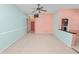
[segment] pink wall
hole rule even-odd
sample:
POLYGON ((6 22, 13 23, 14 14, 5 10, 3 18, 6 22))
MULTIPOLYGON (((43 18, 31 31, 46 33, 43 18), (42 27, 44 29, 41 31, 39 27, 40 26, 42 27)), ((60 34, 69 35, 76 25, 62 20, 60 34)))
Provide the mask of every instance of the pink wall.
POLYGON ((64 18, 68 18, 69 19, 68 28, 70 30, 79 30, 79 9, 61 9, 60 12, 60 22, 61 24, 61 19, 64 18))
POLYGON ((60 18, 60 23, 59 23, 61 26, 61 19, 64 18, 68 18, 69 20, 68 26, 68 30, 72 31, 77 33, 77 35, 75 34, 73 34, 72 41, 72 48, 74 48, 76 44, 76 38, 78 34, 79 37, 79 9, 61 9, 59 13, 60 17, 59 20, 60 18))
POLYGON ((72 34, 73 38, 72 39, 72 48, 75 48, 76 44, 76 34, 72 34))
POLYGON ((35 19, 35 32, 38 33, 52 33, 52 15, 49 13, 40 13, 39 18, 35 19))

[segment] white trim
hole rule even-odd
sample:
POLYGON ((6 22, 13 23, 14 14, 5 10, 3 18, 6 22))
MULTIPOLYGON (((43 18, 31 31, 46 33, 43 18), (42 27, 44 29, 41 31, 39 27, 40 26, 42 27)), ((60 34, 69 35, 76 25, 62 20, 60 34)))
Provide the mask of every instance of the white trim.
POLYGON ((26 28, 27 27, 23 27, 16 29, 5 32, 0 33, 0 35, 4 35, 15 31, 21 30, 26 28))
MULTIPOLYGON (((24 36, 25 35, 24 33, 21 37, 17 37, 17 39, 13 40, 8 46, 7 44, 5 48, 4 46, 4 48, 0 50, 0 54, 1 53, 6 49, 16 42, 18 40, 24 36)), ((0 33, 0 35, 5 35, 10 33, 16 31, 20 30, 21 32, 21 30, 26 28, 27 27, 23 27, 9 31, 0 33)))
POLYGON ((25 35, 27 34, 25 34, 20 37, 11 42, 8 46, 4 47, 1 51, 0 49, 0 54, 5 50, 8 48, 18 40, 24 36, 25 35))

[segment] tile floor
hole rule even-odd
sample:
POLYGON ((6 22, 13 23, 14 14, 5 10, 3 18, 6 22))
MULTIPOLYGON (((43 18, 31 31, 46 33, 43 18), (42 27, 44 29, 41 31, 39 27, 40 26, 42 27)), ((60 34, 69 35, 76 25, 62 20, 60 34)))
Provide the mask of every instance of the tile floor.
POLYGON ((23 37, 23 38, 18 40, 12 45, 4 51, 3 50, 2 54, 35 54, 33 53, 38 54, 42 54, 40 53, 46 54, 44 53, 49 54, 56 54, 54 53, 61 54, 59 53, 64 54, 71 54, 75 53, 73 54, 77 53, 72 49, 68 47, 62 42, 55 37, 54 35, 50 34, 34 34, 30 33, 26 35, 23 37))

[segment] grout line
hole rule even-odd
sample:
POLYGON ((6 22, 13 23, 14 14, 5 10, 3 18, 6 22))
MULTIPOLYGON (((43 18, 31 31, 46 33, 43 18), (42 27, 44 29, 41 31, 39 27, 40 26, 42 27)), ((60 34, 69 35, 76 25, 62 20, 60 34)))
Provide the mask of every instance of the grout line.
POLYGON ((77 49, 71 48, 78 53, 79 53, 79 51, 75 50, 77 49))

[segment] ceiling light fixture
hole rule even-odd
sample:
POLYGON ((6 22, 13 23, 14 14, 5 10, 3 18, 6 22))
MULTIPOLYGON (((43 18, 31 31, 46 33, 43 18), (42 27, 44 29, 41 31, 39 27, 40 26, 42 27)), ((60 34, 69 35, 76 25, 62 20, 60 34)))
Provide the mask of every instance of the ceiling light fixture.
POLYGON ((41 13, 41 11, 46 12, 48 11, 43 9, 45 7, 41 6, 39 5, 41 4, 37 4, 37 8, 34 8, 35 10, 31 12, 36 14, 34 14, 34 18, 38 18, 39 17, 39 13, 41 13))

